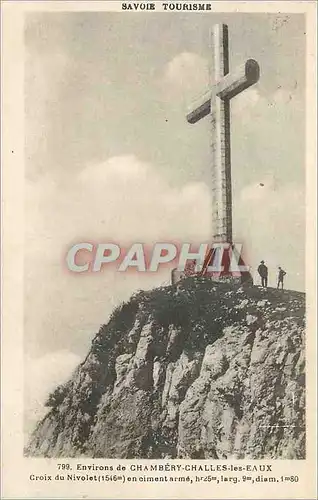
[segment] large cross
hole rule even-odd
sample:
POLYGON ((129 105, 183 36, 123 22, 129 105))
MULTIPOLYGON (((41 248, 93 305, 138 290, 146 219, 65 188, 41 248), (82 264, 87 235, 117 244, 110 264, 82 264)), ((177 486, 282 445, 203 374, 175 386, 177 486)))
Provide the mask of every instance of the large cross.
POLYGON ((229 73, 228 26, 223 24, 214 25, 212 34, 213 62, 211 76, 211 87, 197 103, 194 108, 187 116, 188 122, 192 124, 210 114, 212 129, 211 139, 212 161, 212 217, 214 230, 213 237, 213 242, 219 242, 232 243, 232 204, 231 171, 230 126, 230 100, 238 94, 258 81, 260 72, 258 63, 252 59, 248 59, 245 64, 237 68, 233 73, 229 73))

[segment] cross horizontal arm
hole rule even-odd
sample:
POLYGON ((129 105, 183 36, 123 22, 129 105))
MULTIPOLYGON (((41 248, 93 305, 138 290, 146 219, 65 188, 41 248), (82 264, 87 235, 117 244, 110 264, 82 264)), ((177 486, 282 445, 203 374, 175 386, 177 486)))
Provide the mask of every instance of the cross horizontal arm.
POLYGON ((258 64, 254 59, 249 59, 233 73, 229 73, 213 86, 212 90, 205 93, 195 104, 194 109, 187 114, 187 121, 192 124, 193 124, 208 115, 211 111, 211 94, 214 93, 223 100, 232 98, 258 81, 260 74, 260 69, 258 64))
POLYGON ((194 109, 188 113, 186 117, 188 122, 192 124, 194 124, 195 123, 209 114, 211 110, 211 91, 207 91, 206 93, 196 100, 192 107, 194 109))
POLYGON ((260 73, 260 69, 258 63, 252 59, 248 59, 246 63, 237 68, 237 69, 234 73, 230 73, 224 76, 221 81, 216 84, 216 92, 217 96, 224 100, 225 99, 230 99, 234 97, 249 87, 256 83, 259 79, 260 73))

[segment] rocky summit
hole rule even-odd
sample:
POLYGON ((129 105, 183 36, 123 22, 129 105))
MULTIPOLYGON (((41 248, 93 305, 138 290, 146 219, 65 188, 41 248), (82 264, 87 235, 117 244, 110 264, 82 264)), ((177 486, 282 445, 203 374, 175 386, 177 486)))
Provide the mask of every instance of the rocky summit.
POLYGON ((58 387, 47 399, 48 412, 35 429, 25 451, 26 455, 52 457, 163 458, 221 459, 266 458, 305 459, 305 295, 301 293, 227 283, 217 283, 205 278, 189 278, 175 285, 137 293, 114 311, 108 323, 100 328, 85 359, 76 369, 68 382, 58 387))

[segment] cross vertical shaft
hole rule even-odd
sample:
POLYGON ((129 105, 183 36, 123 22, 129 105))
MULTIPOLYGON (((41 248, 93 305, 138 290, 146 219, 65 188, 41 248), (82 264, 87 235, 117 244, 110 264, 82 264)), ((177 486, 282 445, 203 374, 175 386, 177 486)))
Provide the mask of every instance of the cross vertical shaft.
POLYGON ((188 122, 194 124, 206 116, 210 116, 211 124, 211 157, 212 166, 211 170, 212 192, 212 208, 213 242, 233 243, 232 238, 232 200, 231 167, 230 122, 230 100, 254 84, 259 80, 260 70, 258 63, 254 59, 250 59, 230 73, 229 63, 228 28, 225 24, 214 25, 211 38, 212 52, 212 68, 210 80, 210 89, 198 99, 187 115, 188 122))
MULTIPOLYGON (((232 201, 231 178, 230 124, 230 103, 229 99, 220 99, 214 91, 211 95, 210 115, 211 123, 211 145, 212 177, 212 207, 213 241, 232 243, 232 201)), ((213 61, 211 75, 211 86, 222 79, 229 71, 228 26, 217 24, 214 28, 211 34, 213 51, 213 61)))

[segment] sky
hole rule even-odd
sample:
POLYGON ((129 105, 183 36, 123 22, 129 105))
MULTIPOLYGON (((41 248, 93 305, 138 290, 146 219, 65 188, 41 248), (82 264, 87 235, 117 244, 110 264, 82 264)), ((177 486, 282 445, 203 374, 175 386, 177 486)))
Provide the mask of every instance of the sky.
POLYGON ((242 242, 254 274, 260 260, 264 258, 269 268, 269 284, 274 287, 279 264, 287 271, 286 288, 304 290, 305 202, 305 27, 303 15, 167 13, 65 13, 28 13, 25 19, 25 222, 25 368, 27 427, 31 427, 43 410, 43 402, 48 392, 65 379, 86 354, 92 338, 101 324, 105 323, 113 308, 137 290, 153 288, 169 280, 169 269, 154 274, 133 272, 119 274, 113 267, 104 269, 102 273, 72 274, 65 267, 66 250, 74 243, 85 241, 104 243, 114 241, 126 247, 135 241, 152 245, 155 241, 194 242, 208 241, 212 233, 211 221, 209 120, 205 119, 194 125, 188 124, 185 118, 190 102, 208 88, 211 55, 209 32, 214 23, 228 23, 230 44, 230 70, 250 58, 257 59, 261 69, 260 81, 231 101, 231 137, 234 241, 242 242))

